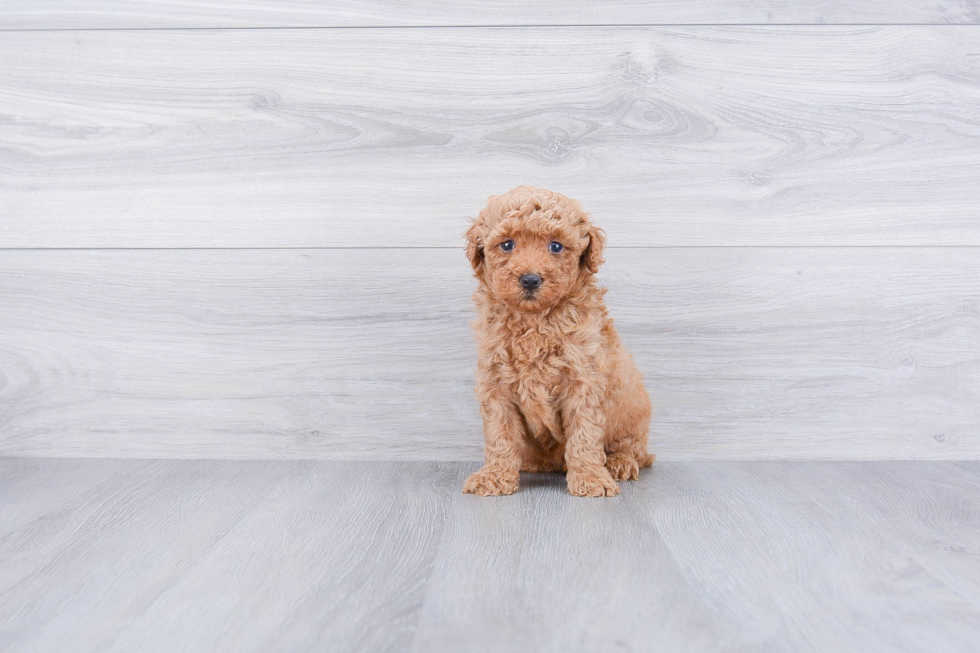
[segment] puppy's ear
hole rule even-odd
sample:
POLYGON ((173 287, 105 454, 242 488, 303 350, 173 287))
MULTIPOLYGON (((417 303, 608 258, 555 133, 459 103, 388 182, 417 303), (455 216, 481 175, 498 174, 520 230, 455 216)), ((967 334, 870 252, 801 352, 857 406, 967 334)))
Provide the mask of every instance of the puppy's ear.
POLYGON ((606 241, 605 232, 601 229, 594 226, 590 226, 587 233, 590 240, 589 244, 583 252, 581 258, 581 262, 592 274, 597 273, 599 268, 603 262, 603 258, 606 241))
POLYGON ((466 253, 469 260, 474 271, 478 271, 482 265, 484 260, 484 253, 482 237, 483 223, 481 218, 477 218, 472 223, 464 235, 467 240, 466 253))

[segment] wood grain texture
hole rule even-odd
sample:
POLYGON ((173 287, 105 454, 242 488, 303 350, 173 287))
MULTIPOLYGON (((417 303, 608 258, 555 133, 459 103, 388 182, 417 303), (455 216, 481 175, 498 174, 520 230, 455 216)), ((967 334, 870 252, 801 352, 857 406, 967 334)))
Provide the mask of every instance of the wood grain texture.
POLYGON ((617 0, 598 4, 584 0, 550 0, 531 3, 511 1, 489 3, 469 2, 394 2, 390 0, 315 2, 307 0, 248 0, 236 2, 209 0, 190 4, 150 0, 78 0, 66 5, 53 0, 7 1, 0 9, 0 29, 75 29, 281 27, 376 27, 380 26, 545 25, 697 24, 841 24, 948 23, 973 24, 980 22, 980 5, 974 0, 913 1, 855 0, 843 3, 826 0, 767 0, 748 2, 737 0, 695 4, 681 0, 656 0, 648 2, 617 0))
MULTIPOLYGON (((77 465, 118 470, 113 481, 72 502, 67 502, 0 541, 0 650, 34 651, 65 650, 119 651, 230 650, 404 650, 414 624, 438 541, 448 493, 456 490, 458 471, 443 464, 344 464, 264 462, 156 461, 136 471, 132 461, 80 461, 77 465), (387 571, 380 575, 373 563, 383 561, 387 571)), ((36 486, 42 491, 59 481, 39 478, 36 486)), ((16 497, 15 504, 31 499, 16 497)))
POLYGON ((0 651, 78 653, 100 651, 432 651, 645 651, 791 651, 972 652, 980 635, 980 554, 975 535, 980 525, 980 469, 976 462, 722 463, 658 462, 617 497, 599 500, 570 498, 559 475, 522 475, 522 488, 511 497, 485 499, 458 492, 473 463, 431 463, 38 460, 0 465, 30 471, 20 479, 42 498, 62 493, 65 503, 30 506, 33 494, 0 495, 0 514, 33 512, 37 515, 0 539, 0 651), (73 496, 71 476, 102 480, 82 496, 73 496))
MULTIPOLYGON (((0 451, 8 455, 67 456, 401 459, 477 460, 482 456, 481 424, 471 388, 475 356, 469 326, 472 280, 461 250, 5 251, 0 257, 0 451)), ((980 457, 980 257, 974 248, 671 248, 611 250, 601 276, 610 290, 607 299, 621 334, 644 374, 655 405, 651 448, 663 458, 694 459, 967 459, 980 457)))
POLYGON ((76 460, 0 458, 0 495, 3 499, 0 509, 0 539, 16 530, 99 486, 113 476, 128 468, 140 469, 147 465, 138 461, 122 464, 95 465, 76 460))
POLYGON ((693 466, 677 465, 662 469, 661 482, 679 490, 662 494, 663 502, 647 511, 681 567, 691 571, 685 578, 721 622, 765 634, 771 642, 760 650, 798 650, 969 651, 979 636, 972 615, 980 605, 976 544, 968 533, 976 516, 976 479, 950 467, 897 463, 878 465, 848 463, 756 465, 715 464, 693 466), (963 566, 925 566, 925 562, 951 548, 962 553, 963 566), (957 571, 972 565, 963 582, 948 582, 957 571), (942 521, 943 536, 936 537, 935 522, 942 521))
POLYGON ((609 231, 613 245, 980 245, 977 207, 980 203, 980 27, 906 27, 743 27, 324 30, 9 32, 0 40, 0 247, 295 247, 458 246, 461 219, 480 210, 487 195, 529 182, 577 196, 609 231))
POLYGON ((170 586, 147 610, 114 634, 112 643, 101 650, 127 652, 135 649, 165 653, 175 650, 296 651, 404 651, 409 648, 441 537, 449 495, 456 493, 461 482, 456 466, 444 463, 333 464, 300 463, 295 472, 212 550, 200 559, 195 571, 170 586), (194 625, 181 631, 173 628, 174 623, 194 625))
POLYGON ((738 629, 718 622, 694 593, 656 528, 645 518, 636 489, 655 505, 665 498, 652 488, 661 470, 655 469, 639 483, 622 483, 623 495, 610 502, 591 500, 574 501, 567 492, 565 478, 556 474, 522 474, 520 491, 497 502, 460 494, 454 497, 442 545, 419 621, 413 652, 450 651, 449 642, 466 642, 467 651, 639 651, 651 649, 678 651, 709 651, 737 639, 738 629))
POLYGON ((522 475, 523 490, 498 502, 459 496, 455 501, 418 630, 414 651, 443 650, 442 644, 467 638, 473 651, 568 651, 650 650, 652 644, 670 651, 885 651, 971 651, 980 635, 976 617, 980 605, 978 548, 973 534, 980 506, 978 478, 946 465, 923 463, 738 463, 657 464, 636 483, 627 483, 615 502, 571 502, 558 475, 522 475))

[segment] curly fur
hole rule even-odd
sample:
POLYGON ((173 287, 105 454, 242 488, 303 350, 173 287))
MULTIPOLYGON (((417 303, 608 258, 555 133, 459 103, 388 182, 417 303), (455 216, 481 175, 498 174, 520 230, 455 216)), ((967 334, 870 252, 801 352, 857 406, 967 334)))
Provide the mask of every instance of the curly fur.
POLYGON ((465 483, 463 491, 484 496, 512 494, 518 487, 519 472, 567 472, 568 491, 575 496, 612 496, 619 493, 618 480, 638 479, 639 468, 650 466, 655 458, 646 451, 651 406, 639 372, 621 343, 603 301, 604 290, 597 285, 595 275, 603 260, 605 234, 591 223, 578 202, 560 194, 529 186, 522 186, 491 199, 466 232, 467 254, 479 283, 474 295, 477 312, 474 327, 478 343, 477 393, 484 425, 485 465, 465 483), (521 275, 535 273, 541 278, 541 286, 531 293, 520 284, 521 275), (513 250, 504 252, 500 244, 513 240, 513 250), (552 241, 564 246, 561 252, 550 251, 552 241))

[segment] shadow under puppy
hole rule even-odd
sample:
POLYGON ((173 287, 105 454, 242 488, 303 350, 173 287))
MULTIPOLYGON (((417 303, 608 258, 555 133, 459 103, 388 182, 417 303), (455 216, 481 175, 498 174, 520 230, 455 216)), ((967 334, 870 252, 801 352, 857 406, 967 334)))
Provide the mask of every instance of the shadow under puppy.
POLYGON ((579 203, 558 193, 523 185, 491 199, 467 231, 467 254, 479 283, 474 295, 478 315, 474 323, 478 345, 477 393, 484 425, 485 465, 464 484, 463 491, 484 496, 512 494, 518 487, 519 472, 567 472, 568 491, 575 496, 613 496, 619 493, 618 480, 638 479, 639 469, 651 465, 655 457, 646 451, 651 408, 640 374, 621 343, 603 301, 605 290, 597 286, 595 275, 602 261, 605 238, 601 230, 592 225, 579 203))

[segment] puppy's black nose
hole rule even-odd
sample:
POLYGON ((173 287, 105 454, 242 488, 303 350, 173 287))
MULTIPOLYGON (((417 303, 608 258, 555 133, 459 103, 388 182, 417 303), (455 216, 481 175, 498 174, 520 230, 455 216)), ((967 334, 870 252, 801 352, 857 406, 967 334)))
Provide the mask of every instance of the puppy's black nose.
POLYGON ((537 274, 533 273, 526 273, 521 276, 519 280, 523 288, 528 291, 532 291, 538 288, 542 281, 541 277, 537 274))

